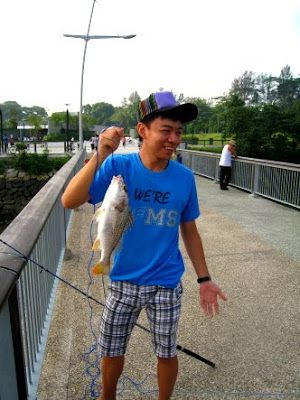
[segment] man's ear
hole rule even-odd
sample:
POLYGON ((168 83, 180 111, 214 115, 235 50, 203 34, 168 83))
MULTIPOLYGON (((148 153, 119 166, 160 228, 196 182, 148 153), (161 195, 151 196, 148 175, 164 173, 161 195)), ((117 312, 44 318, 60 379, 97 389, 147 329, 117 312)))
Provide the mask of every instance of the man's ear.
POLYGON ((145 124, 141 122, 138 123, 136 128, 138 133, 142 138, 143 139, 144 139, 146 134, 146 130, 147 128, 145 124))

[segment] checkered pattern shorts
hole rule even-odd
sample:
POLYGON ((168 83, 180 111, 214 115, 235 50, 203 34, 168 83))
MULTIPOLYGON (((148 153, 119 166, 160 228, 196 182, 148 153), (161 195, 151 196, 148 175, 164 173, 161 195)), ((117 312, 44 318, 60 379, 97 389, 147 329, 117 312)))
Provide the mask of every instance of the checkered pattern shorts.
POLYGON ((109 286, 110 292, 106 302, 102 317, 99 339, 100 356, 119 356, 125 354, 127 345, 133 328, 137 320, 141 310, 145 308, 149 322, 153 346, 155 353, 158 357, 167 358, 173 357, 177 354, 176 343, 176 337, 181 308, 181 304, 182 286, 180 281, 175 289, 170 289, 158 286, 140 286, 125 281, 111 282, 109 286))

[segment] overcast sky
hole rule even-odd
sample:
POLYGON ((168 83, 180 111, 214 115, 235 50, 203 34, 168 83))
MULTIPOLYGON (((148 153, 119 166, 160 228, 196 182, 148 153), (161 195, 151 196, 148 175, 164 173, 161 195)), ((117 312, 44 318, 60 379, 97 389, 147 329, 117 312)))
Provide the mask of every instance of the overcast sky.
MULTIPOLYGON (((129 40, 117 39, 88 41, 85 67, 83 103, 88 104, 104 101, 120 107, 123 99, 136 90, 143 99, 160 88, 190 97, 199 97, 207 99, 227 93, 233 80, 243 74, 245 70, 279 76, 282 67, 289 64, 295 77, 300 75, 300 0, 286 0, 282 2, 271 0, 183 0, 98 0, 95 6, 90 34, 99 35, 110 35, 137 34, 136 38, 129 40)), ((0 83, 0 103, 7 101, 16 101, 22 106, 43 106, 49 113, 66 110, 66 103, 70 103, 69 110, 74 112, 79 110, 81 72, 84 46, 84 40, 63 37, 63 33, 74 34, 86 34, 93 0, 0 0, 0 36, 1 40, 0 83)))

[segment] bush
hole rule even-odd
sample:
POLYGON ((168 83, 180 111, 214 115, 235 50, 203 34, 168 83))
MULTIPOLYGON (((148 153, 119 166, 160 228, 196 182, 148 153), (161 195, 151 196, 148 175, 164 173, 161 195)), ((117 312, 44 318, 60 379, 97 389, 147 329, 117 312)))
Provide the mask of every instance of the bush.
POLYGON ((46 141, 52 142, 53 141, 66 141, 66 134, 64 133, 55 133, 53 134, 49 134, 44 136, 43 140, 46 141))
POLYGON ((70 158, 70 156, 58 157, 52 158, 48 156, 47 152, 41 155, 35 153, 29 154, 25 152, 21 152, 12 156, 11 155, 9 165, 6 161, 5 165, 5 169, 13 168, 19 171, 23 171, 28 173, 31 175, 39 175, 60 169, 70 158))
POLYGON ((12 159, 9 157, 5 157, 7 158, 1 158, 0 161, 0 174, 4 174, 7 169, 12 168, 12 159))
POLYGON ((51 161, 53 164, 53 169, 58 170, 67 162, 68 162, 71 157, 67 155, 68 156, 60 157, 55 157, 51 159, 51 161))
POLYGON ((27 144, 23 143, 16 143, 16 150, 19 152, 23 152, 27 151, 27 144))

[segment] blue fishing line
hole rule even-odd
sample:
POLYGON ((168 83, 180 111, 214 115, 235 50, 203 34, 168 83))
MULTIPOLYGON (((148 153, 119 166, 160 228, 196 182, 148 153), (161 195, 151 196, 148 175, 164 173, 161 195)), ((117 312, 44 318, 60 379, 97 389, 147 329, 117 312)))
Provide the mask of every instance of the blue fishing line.
MULTIPOLYGON (((99 353, 96 353, 98 357, 94 362, 90 361, 91 354, 98 349, 97 344, 93 344, 90 348, 88 352, 82 354, 82 358, 86 361, 86 373, 91 379, 90 385, 86 385, 84 389, 84 397, 80 400, 86 400, 88 395, 88 400, 94 399, 98 398, 101 394, 102 386, 98 383, 96 381, 101 374, 101 370, 99 366, 100 362, 99 357, 99 353), (92 368, 96 367, 96 372, 92 374, 92 368), (87 395, 88 386, 91 392, 87 395)), ((62 278, 57 275, 51 271, 27 256, 23 253, 6 242, 0 238, 0 242, 1 242, 13 250, 21 257, 27 262, 31 262, 35 265, 40 268, 40 272, 45 271, 62 282, 66 284, 90 299, 91 299, 104 306, 104 305, 94 298, 87 293, 85 293, 81 290, 62 278)), ((127 380, 133 384, 137 388, 138 392, 142 393, 157 392, 157 390, 153 390, 149 391, 142 390, 138 387, 145 381, 147 377, 151 376, 153 374, 148 374, 141 382, 137 383, 130 378, 123 375, 120 379, 119 382, 123 387, 120 392, 121 394, 125 389, 125 381, 127 380)), ((93 259, 94 252, 93 251, 91 257, 88 265, 90 265, 93 259)), ((144 329, 141 325, 138 325, 139 327, 144 329)), ((91 235, 91 229, 90 232, 91 235)))
MULTIPOLYGON (((113 150, 111 157, 112 155, 112 165, 113 175, 116 176, 115 171, 116 171, 115 166, 114 152, 113 150)), ((106 130, 112 127, 117 127, 122 128, 121 126, 117 124, 114 124, 104 129, 100 132, 100 134, 104 133, 106 130)), ((108 140, 110 140, 109 138, 108 140)))
MULTIPOLYGON (((85 386, 84 391, 84 397, 80 400, 84 400, 91 397, 94 398, 98 398, 101 393, 101 385, 97 381, 97 380, 101 374, 100 362, 98 350, 97 340, 97 336, 94 331, 93 324, 93 317, 94 309, 88 296, 88 302, 90 313, 90 330, 94 338, 95 342, 91 345, 89 350, 85 353, 82 353, 81 356, 85 363, 85 371, 90 379, 90 384, 85 386)), ((87 291, 89 296, 90 291, 93 281, 93 277, 91 273, 91 264, 93 260, 94 256, 94 251, 92 250, 90 259, 88 265, 88 269, 89 281, 87 291)), ((93 220, 90 225, 90 242, 93 243, 92 232, 93 224, 93 220)), ((95 211, 95 204, 94 206, 94 213, 95 211)))
MULTIPOLYGON (((88 296, 88 303, 90 310, 90 329, 95 341, 95 343, 91 345, 89 350, 81 355, 86 365, 85 371, 91 380, 90 384, 85 386, 84 391, 84 397, 80 400, 86 400, 88 395, 91 399, 98 398, 101 394, 102 385, 97 382, 97 380, 101 375, 101 370, 100 365, 101 359, 99 355, 97 340, 97 336, 93 328, 93 307, 88 296), (96 358, 94 352, 97 352, 96 358), (92 357, 95 357, 93 362, 92 357)), ((158 390, 154 389, 142 389, 141 387, 151 374, 147 374, 140 382, 136 382, 126 375, 122 375, 118 383, 118 394, 122 394, 126 389, 126 381, 133 385, 139 394, 158 393, 158 390)), ((87 292, 89 295, 93 280, 93 276, 91 272, 91 266, 94 256, 94 252, 92 249, 91 257, 88 266, 89 283, 87 292)), ((112 166, 113 176, 116 176, 116 169, 114 155, 114 150, 111 155, 112 159, 112 166)), ((90 225, 90 241, 93 245, 93 220, 90 225)), ((102 276, 102 283, 105 299, 106 297, 106 293, 103 274, 102 276)), ((98 157, 96 157, 96 162, 94 178, 98 168, 98 157)), ((108 128, 106 128, 101 131, 101 134, 107 130, 108 128)), ((120 127, 121 126, 116 124, 109 127, 109 128, 114 126, 120 127)), ((91 184, 95 186, 95 178, 91 184)), ((95 204, 94 206, 94 215, 95 213, 95 204)), ((94 186, 93 191, 94 193, 94 186)))
MULTIPOLYGON (((80 400, 85 400, 87 395, 93 398, 98 398, 101 394, 101 389, 102 387, 97 381, 101 374, 100 362, 101 360, 99 356, 97 340, 97 336, 95 332, 94 333, 93 322, 94 310, 89 298, 88 296, 88 303, 90 311, 90 330, 94 338, 95 343, 91 345, 89 350, 81 355, 86 365, 85 371, 91 380, 90 384, 85 386, 84 391, 84 397, 80 400), (94 352, 97 352, 94 362, 90 359, 94 356, 94 352), (89 394, 87 392, 89 386, 89 394)), ((90 292, 90 290, 93 283, 93 276, 91 272, 91 266, 94 256, 94 252, 92 249, 90 260, 87 269, 88 269, 89 281, 87 291, 88 295, 90 292)), ((93 245, 93 220, 90 225, 90 241, 93 245)), ((98 169, 98 157, 96 157, 96 161, 94 177, 95 178, 96 173, 98 169)), ((102 275, 102 283, 105 297, 106 299, 106 294, 104 281, 104 277, 102 275)), ((115 168, 113 155, 112 151, 112 158, 113 174, 115 170, 115 168)), ((93 184, 93 193, 94 191, 95 179, 93 179, 92 186, 93 184)), ((93 212, 95 215, 96 208, 94 203, 93 208, 94 206, 93 212)), ((103 133, 107 128, 103 130, 100 132, 103 133)), ((118 125, 112 125, 115 126, 120 126, 118 125)))

